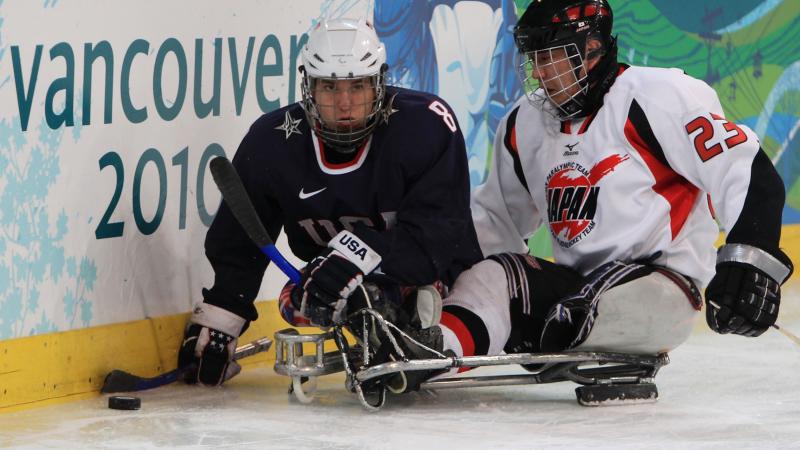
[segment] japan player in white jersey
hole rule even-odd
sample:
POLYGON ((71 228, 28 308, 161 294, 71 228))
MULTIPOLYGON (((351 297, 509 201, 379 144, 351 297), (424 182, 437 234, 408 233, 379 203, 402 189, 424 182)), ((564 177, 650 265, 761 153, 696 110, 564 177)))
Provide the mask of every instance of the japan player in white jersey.
POLYGON ((500 124, 496 136, 491 171, 485 184, 476 189, 472 201, 473 218, 485 259, 460 275, 444 304, 440 325, 444 350, 460 356, 570 350, 654 354, 669 351, 686 340, 703 307, 700 289, 706 287, 706 320, 715 332, 758 336, 775 323, 780 303, 780 287, 792 272, 792 262, 779 248, 784 185, 751 129, 726 120, 715 91, 705 83, 675 69, 635 67, 618 63, 616 40, 612 35, 612 11, 606 0, 539 0, 532 2, 513 31, 522 60, 520 70, 526 92, 500 124), (548 228, 556 264, 527 255, 526 240, 542 225, 548 228), (714 248, 720 225, 727 233, 726 243, 719 249, 714 248))

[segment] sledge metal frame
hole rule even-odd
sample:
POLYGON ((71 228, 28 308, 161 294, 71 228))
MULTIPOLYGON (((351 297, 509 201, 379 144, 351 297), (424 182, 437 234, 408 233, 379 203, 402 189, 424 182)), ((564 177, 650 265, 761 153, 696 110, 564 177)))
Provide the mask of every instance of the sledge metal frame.
POLYGON ((641 355, 607 352, 525 353, 488 356, 449 357, 431 359, 391 361, 357 370, 351 368, 346 355, 340 350, 324 352, 325 341, 336 341, 336 329, 323 333, 302 335, 292 327, 275 332, 274 340, 276 348, 275 372, 292 378, 292 391, 303 404, 311 401, 301 387, 303 377, 310 379, 344 371, 348 377, 346 387, 357 394, 363 406, 372 411, 380 409, 385 401, 385 390, 379 391, 377 402, 369 403, 361 389, 361 383, 401 372, 420 370, 445 370, 455 368, 472 368, 488 366, 508 365, 537 366, 525 368, 532 373, 490 376, 448 377, 422 382, 421 389, 431 390, 476 387, 525 385, 571 381, 580 385, 576 390, 578 402, 586 407, 602 404, 604 399, 597 400, 596 396, 614 392, 608 404, 654 402, 658 397, 653 380, 660 368, 670 362, 667 353, 655 355, 641 355), (314 343, 314 354, 303 354, 304 343, 314 343))
POLYGON ((324 345, 326 341, 333 340, 333 333, 329 332, 314 334, 300 334, 296 329, 286 328, 275 333, 275 339, 276 359, 274 367, 274 371, 279 374, 291 377, 315 377, 344 371, 342 357, 339 351, 324 352, 324 345), (303 343, 314 343, 316 352, 312 355, 304 355, 303 343))

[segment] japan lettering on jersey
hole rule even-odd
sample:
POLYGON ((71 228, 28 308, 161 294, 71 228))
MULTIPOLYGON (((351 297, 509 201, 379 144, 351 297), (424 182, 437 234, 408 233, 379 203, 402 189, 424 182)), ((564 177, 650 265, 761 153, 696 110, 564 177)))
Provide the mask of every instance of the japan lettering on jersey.
POLYGON ((719 229, 711 210, 724 228, 730 229, 739 217, 749 183, 751 164, 761 145, 752 130, 726 120, 715 92, 709 86, 676 70, 625 66, 604 98, 604 105, 589 117, 561 123, 522 98, 500 125, 496 138, 493 166, 486 183, 476 190, 471 207, 483 255, 506 251, 527 252, 525 242, 542 224, 548 227, 556 261, 585 273, 611 260, 633 261, 657 258, 654 262, 672 269, 705 285, 714 273, 715 243, 719 229))
POLYGON ((548 219, 552 235, 562 247, 570 247, 579 241, 593 230, 595 225, 594 221, 600 189, 599 183, 602 178, 622 162, 627 160, 629 156, 613 155, 604 159, 589 170, 578 163, 573 161, 564 162, 552 169, 548 175, 546 183, 547 187, 548 219))

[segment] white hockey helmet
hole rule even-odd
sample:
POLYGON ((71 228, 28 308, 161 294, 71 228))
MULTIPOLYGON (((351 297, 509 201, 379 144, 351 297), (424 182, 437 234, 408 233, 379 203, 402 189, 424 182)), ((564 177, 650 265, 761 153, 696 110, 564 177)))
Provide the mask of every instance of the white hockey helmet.
POLYGON ((347 153, 355 150, 379 123, 385 95, 386 52, 371 23, 363 20, 341 18, 321 21, 311 33, 301 53, 302 65, 300 69, 303 74, 302 89, 302 104, 307 118, 313 130, 322 141, 339 151, 347 153), (363 96, 368 104, 353 105, 353 120, 348 123, 332 122, 330 117, 323 117, 338 108, 342 108, 342 104, 336 104, 338 95, 327 95, 324 102, 316 89, 322 83, 326 83, 326 89, 342 94, 336 82, 364 81, 358 84, 359 89, 369 89, 369 95, 363 96))

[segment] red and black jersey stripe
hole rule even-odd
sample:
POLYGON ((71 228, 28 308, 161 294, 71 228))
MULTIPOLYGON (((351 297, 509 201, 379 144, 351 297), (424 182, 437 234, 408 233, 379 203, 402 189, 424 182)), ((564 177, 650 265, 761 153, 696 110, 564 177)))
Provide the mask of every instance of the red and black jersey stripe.
POLYGON ((639 154, 645 162, 655 179, 652 189, 666 200, 670 205, 670 223, 672 240, 676 237, 683 227, 691 212, 696 199, 699 194, 699 189, 681 175, 674 171, 665 157, 664 152, 654 133, 644 112, 638 102, 634 99, 629 110, 628 117, 624 129, 624 134, 631 145, 639 154))
POLYGON ((516 120, 519 110, 519 106, 510 113, 510 114, 506 123, 506 132, 504 138, 504 146, 511 156, 513 160, 513 165, 515 173, 520 182, 529 193, 530 191, 527 182, 525 178, 518 150, 516 135, 516 120))

